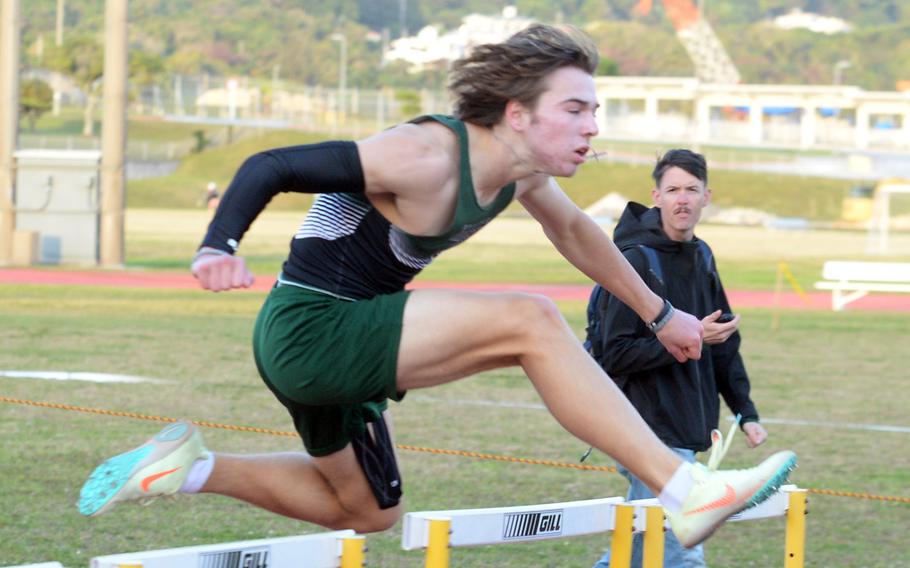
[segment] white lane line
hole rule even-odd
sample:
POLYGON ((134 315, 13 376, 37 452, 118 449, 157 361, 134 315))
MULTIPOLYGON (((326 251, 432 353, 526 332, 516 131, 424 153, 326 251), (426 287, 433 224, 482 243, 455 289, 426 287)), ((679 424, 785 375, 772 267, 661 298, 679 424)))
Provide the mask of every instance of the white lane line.
MULTIPOLYGON (((910 427, 890 425, 868 424, 786 419, 762 417, 762 423, 821 428, 857 430, 897 433, 910 433, 910 427)), ((545 405, 538 403, 519 403, 483 400, 465 400, 442 398, 423 395, 415 395, 409 394, 408 399, 438 403, 472 406, 480 406, 537 410, 546 410, 545 405)), ((733 417, 728 416, 727 421, 732 423, 733 417)))
MULTIPOLYGON (((798 420, 767 418, 761 418, 762 423, 800 426, 819 427, 839 429, 861 430, 900 433, 910 433, 910 427, 889 425, 867 424, 840 422, 813 421, 805 420, 798 420)), ((728 421, 732 421, 732 416, 728 421)))
POLYGON ((69 380, 82 381, 101 383, 168 383, 172 381, 129 375, 87 372, 43 371, 0 371, 0 377, 65 381, 69 380))
POLYGON ((442 398, 423 395, 413 395, 409 392, 408 399, 439 403, 464 405, 469 406, 486 406, 491 407, 514 408, 537 410, 546 410, 545 404, 537 403, 519 403, 500 401, 478 400, 466 400, 442 398))

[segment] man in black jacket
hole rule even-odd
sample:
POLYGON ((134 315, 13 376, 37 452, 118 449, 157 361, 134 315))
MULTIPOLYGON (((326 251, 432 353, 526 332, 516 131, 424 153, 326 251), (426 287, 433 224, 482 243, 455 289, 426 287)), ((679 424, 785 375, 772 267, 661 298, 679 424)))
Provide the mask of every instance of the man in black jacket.
MULTIPOLYGON (((750 396, 750 384, 739 350, 741 338, 737 330, 740 317, 728 315, 731 310, 719 278, 710 248, 693 234, 703 208, 709 203, 711 194, 707 186, 707 169, 704 156, 686 149, 676 149, 668 152, 659 159, 652 173, 656 185, 652 192, 655 207, 649 208, 634 202, 629 203, 615 230, 614 241, 649 287, 676 307, 701 318, 705 330, 702 358, 681 363, 671 357, 632 310, 610 294, 601 294, 599 303, 590 307, 600 317, 601 344, 592 346, 591 351, 661 440, 688 461, 694 462, 695 454, 711 447, 713 436, 720 446, 722 437, 717 433, 720 394, 734 414, 740 416, 747 443, 751 448, 761 444, 767 436, 750 396)), ((701 546, 685 550, 668 531, 664 567, 705 566, 701 546)), ((621 468, 630 481, 629 500, 654 497, 642 482, 621 468)), ((633 551, 633 566, 641 565, 641 535, 636 535, 633 551)), ((609 552, 596 564, 597 568, 609 565, 609 552)), ((715 467, 721 456, 719 452, 710 462, 715 467)))

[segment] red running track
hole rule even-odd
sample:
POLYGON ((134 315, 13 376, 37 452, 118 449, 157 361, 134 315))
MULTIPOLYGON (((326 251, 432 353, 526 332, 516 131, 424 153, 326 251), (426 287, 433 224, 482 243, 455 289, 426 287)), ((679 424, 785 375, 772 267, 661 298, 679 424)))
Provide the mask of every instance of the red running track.
MULTIPOLYGON (((196 289, 196 280, 188 273, 154 272, 123 270, 73 270, 22 268, 0 268, 0 284, 20 284, 33 285, 52 284, 59 285, 196 289)), ((408 285, 409 289, 425 289, 442 288, 485 291, 519 291, 543 294, 555 300, 586 300, 590 292, 590 285, 560 285, 423 281, 417 280, 408 285)), ((776 305, 784 308, 826 310, 831 310, 831 294, 826 292, 811 292, 802 297, 792 292, 785 292, 776 297, 773 292, 728 290, 728 297, 733 308, 770 308, 776 305)), ((848 305, 847 310, 862 310, 910 312, 910 294, 871 294, 848 305)), ((251 290, 268 290, 274 283, 274 277, 258 276, 251 290)))

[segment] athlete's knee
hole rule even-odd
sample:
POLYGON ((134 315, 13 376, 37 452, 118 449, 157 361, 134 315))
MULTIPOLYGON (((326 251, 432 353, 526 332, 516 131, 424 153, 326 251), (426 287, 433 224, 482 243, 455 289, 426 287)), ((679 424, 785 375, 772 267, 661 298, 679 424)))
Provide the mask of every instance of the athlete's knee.
POLYGON ((528 323, 533 324, 537 322, 545 322, 560 317, 559 310, 553 301, 548 297, 541 294, 523 293, 511 295, 508 311, 512 313, 528 323))
POLYGON ((519 318, 518 325, 527 338, 533 341, 551 341, 554 335, 563 333, 568 329, 565 321, 556 304, 548 297, 536 294, 522 294, 516 302, 514 314, 519 318))
POLYGON ((393 527, 401 517, 404 508, 400 504, 388 509, 380 509, 376 507, 348 512, 325 522, 328 529, 335 530, 352 529, 361 534, 384 531, 393 527))
POLYGON ((352 528, 359 533, 379 532, 387 530, 393 527, 401 517, 403 509, 400 504, 396 506, 388 509, 375 510, 370 514, 359 520, 358 525, 352 528))

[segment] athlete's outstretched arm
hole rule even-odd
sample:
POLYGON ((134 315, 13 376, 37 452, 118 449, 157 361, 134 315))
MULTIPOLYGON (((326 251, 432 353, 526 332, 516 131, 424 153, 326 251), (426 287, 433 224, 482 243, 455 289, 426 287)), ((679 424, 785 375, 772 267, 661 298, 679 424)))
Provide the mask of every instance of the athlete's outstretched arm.
MULTIPOLYGON (((519 188, 519 201, 541 224, 547 236, 563 256, 579 269, 630 307, 646 322, 653 322, 663 310, 663 300, 647 287, 612 241, 596 223, 567 197, 552 178, 537 178, 526 180, 524 186, 519 188)), ((658 339, 678 361, 683 362, 689 358, 698 359, 701 355, 701 340, 703 329, 700 321, 689 314, 676 311, 669 321, 657 334, 658 339)))

